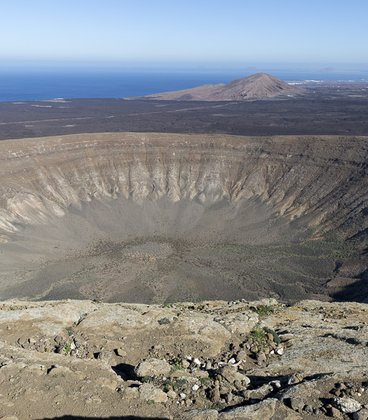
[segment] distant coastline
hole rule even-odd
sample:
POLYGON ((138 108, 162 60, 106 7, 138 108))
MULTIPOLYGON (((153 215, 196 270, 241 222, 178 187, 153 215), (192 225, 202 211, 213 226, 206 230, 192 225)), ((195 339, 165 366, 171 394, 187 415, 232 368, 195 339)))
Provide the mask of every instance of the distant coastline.
MULTIPOLYGON (((161 72, 155 71, 151 72, 115 72, 80 71, 72 72, 50 71, 46 72, 33 70, 32 72, 20 71, 15 72, 5 71, 0 71, 0 102, 43 100, 57 98, 118 98, 149 95, 153 93, 186 89, 205 84, 228 82, 238 77, 242 77, 255 71, 223 72, 161 72)), ((368 82, 368 71, 356 73, 340 72, 310 72, 279 70, 272 73, 284 80, 296 83, 307 80, 312 81, 327 81, 368 82)))

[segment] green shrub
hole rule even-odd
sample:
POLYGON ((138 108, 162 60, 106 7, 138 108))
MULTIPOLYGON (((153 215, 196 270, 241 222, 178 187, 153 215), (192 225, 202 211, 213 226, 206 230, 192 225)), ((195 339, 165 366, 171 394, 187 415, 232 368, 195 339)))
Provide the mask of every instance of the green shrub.
POLYGON ((270 305, 265 305, 261 304, 263 305, 258 305, 258 306, 254 308, 254 310, 258 315, 262 317, 270 315, 273 313, 274 313, 274 306, 270 305))

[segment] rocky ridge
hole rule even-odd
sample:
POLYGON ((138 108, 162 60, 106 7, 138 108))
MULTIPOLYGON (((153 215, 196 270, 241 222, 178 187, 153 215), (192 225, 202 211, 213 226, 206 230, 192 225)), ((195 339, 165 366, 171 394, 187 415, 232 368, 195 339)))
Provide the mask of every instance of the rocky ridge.
POLYGON ((367 305, 354 303, 339 304, 304 301, 292 306, 285 306, 272 299, 254 302, 239 301, 225 302, 219 301, 165 305, 108 304, 89 301, 59 301, 41 302, 7 301, 0 304, 0 415, 4 418, 32 419, 59 418, 65 415, 103 418, 108 416, 171 419, 311 419, 316 418, 367 419, 368 399, 368 376, 367 366, 368 348, 367 305))

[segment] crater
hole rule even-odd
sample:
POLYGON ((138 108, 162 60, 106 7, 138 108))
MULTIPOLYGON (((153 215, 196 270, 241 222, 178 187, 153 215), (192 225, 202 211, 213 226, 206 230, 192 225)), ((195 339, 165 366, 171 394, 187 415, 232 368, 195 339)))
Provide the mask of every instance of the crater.
POLYGON ((5 141, 0 142, 0 298, 55 299, 76 298, 118 302, 160 303, 209 299, 249 300, 272 296, 286 303, 307 298, 366 301, 368 296, 367 277, 367 236, 368 192, 367 185, 368 139, 364 137, 246 137, 223 135, 199 135, 144 133, 106 133, 5 141))

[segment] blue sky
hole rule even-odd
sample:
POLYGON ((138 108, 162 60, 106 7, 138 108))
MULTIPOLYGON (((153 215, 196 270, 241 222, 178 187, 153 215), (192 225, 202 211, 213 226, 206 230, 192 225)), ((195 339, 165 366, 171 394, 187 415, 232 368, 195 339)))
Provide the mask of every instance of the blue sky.
POLYGON ((322 67, 368 65, 368 0, 1 0, 0 19, 0 63, 23 61, 46 62, 110 63, 117 62, 161 65, 165 64, 223 66, 266 63, 291 63, 295 65, 316 63, 322 67))

